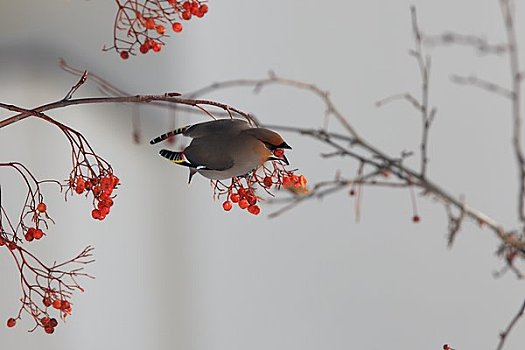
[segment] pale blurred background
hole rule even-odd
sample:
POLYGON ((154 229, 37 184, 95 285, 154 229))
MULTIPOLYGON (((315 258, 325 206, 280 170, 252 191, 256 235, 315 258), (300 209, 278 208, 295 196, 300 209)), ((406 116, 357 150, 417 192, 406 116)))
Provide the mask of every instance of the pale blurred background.
MULTIPOLYGON (((187 186, 187 171, 162 160, 146 141, 170 129, 169 112, 141 106, 143 144, 132 143, 131 106, 106 105, 73 107, 49 113, 55 118, 82 131, 98 153, 110 161, 122 182, 111 215, 102 223, 90 219, 91 201, 74 196, 65 204, 61 195, 48 191, 49 212, 57 222, 35 249, 47 261, 66 259, 90 244, 95 246, 96 263, 88 267, 97 279, 85 281, 86 293, 74 295, 74 314, 49 337, 40 330, 28 335, 32 322, 26 315, 13 330, 0 326, 1 349, 252 349, 440 349, 445 342, 459 349, 494 349, 501 329, 506 326, 522 302, 525 288, 511 273, 496 281, 491 274, 503 265, 494 255, 497 243, 491 232, 466 223, 452 251, 446 248, 447 218, 441 206, 426 198, 417 199, 422 222, 414 225, 408 191, 364 189, 361 223, 354 223, 354 202, 346 192, 304 204, 278 218, 256 217, 237 210, 227 213, 214 201, 207 180, 197 177, 187 186)), ((404 102, 377 109, 374 101, 393 93, 409 91, 418 94, 419 78, 415 62, 407 53, 412 46, 409 5, 417 6, 421 28, 430 33, 452 30, 500 41, 504 36, 498 0, 432 1, 210 1, 206 19, 190 21, 181 35, 171 38, 161 53, 121 60, 116 54, 100 51, 104 44, 110 45, 116 7, 113 1, 0 1, 0 101, 28 108, 62 98, 77 79, 57 68, 59 56, 75 66, 93 71, 131 93, 185 92, 224 79, 264 77, 270 69, 285 77, 314 82, 331 93, 332 98, 364 137, 393 156, 419 146, 420 117, 404 102)), ((509 105, 500 98, 475 89, 454 85, 449 78, 451 73, 471 74, 508 83, 506 58, 481 57, 468 48, 441 48, 433 50, 432 101, 439 111, 431 136, 429 174, 436 182, 507 225, 515 225, 516 171, 511 150, 509 105)), ((66 178, 71 164, 65 138, 54 127, 30 119, 0 130, 0 161, 18 160, 29 166, 39 178, 66 178)), ((312 95, 271 87, 255 97, 249 89, 234 89, 206 96, 254 113, 265 123, 312 127, 322 126, 324 108, 312 95)), ((293 148, 288 158, 312 182, 333 178, 337 169, 347 176, 355 175, 357 164, 319 158, 326 146, 296 135, 282 133, 293 148)), ((18 312, 19 287, 15 268, 8 254, 1 254, 0 320, 5 320, 18 312)), ((14 213, 20 208, 23 193, 17 178, 3 169, 1 175, 3 205, 14 213)), ((524 349, 525 324, 520 323, 510 337, 505 349, 524 349)), ((524 1, 518 1, 518 34, 525 33, 524 1)), ((77 96, 97 96, 96 86, 85 85, 77 96)), ((180 124, 202 120, 206 117, 181 116, 180 124)), ((263 206, 263 215, 278 208, 263 206)))

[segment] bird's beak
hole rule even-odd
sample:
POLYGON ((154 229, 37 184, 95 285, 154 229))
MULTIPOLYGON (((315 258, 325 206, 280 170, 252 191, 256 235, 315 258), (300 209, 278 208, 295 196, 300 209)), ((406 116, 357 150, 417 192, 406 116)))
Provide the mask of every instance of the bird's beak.
POLYGON ((277 146, 276 148, 288 149, 292 149, 291 145, 290 147, 286 142, 283 142, 283 143, 277 146))
POLYGON ((272 160, 281 161, 287 165, 289 165, 289 162, 285 155, 283 153, 282 157, 269 157, 268 160, 272 160))

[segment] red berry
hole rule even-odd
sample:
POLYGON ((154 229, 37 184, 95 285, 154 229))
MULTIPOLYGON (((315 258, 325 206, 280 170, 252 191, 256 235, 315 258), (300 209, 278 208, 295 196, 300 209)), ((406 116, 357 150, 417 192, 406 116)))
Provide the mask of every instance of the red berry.
POLYGON ((282 183, 282 184, 284 188, 288 188, 292 186, 293 186, 293 181, 291 177, 289 176, 287 176, 283 178, 282 183))
POLYGON ((119 178, 113 175, 111 175, 111 178, 113 182, 113 188, 115 188, 119 183, 119 178))
POLYGON ((110 177, 106 176, 102 178, 100 182, 100 187, 105 191, 113 187, 113 181, 110 177))
POLYGON ((45 212, 47 208, 46 204, 42 202, 40 202, 37 206, 37 211, 39 211, 41 213, 45 212))
POLYGON ((273 152, 274 155, 279 158, 282 158, 284 154, 284 149, 275 149, 273 152))
POLYGON ((175 0, 168 0, 168 3, 173 6, 174 5, 175 5, 177 1, 175 0))
POLYGON ((113 204, 113 199, 111 198, 106 198, 108 199, 104 199, 103 202, 104 202, 104 206, 109 208, 109 207, 113 206, 114 202, 113 204))
POLYGON ((139 49, 139 50, 142 54, 146 54, 149 50, 149 46, 145 44, 142 44, 139 49))
POLYGON ((208 12, 208 6, 206 4, 202 4, 199 9, 202 14, 204 14, 208 12))
POLYGON ((33 237, 34 239, 34 236, 36 229, 32 227, 28 228, 28 229, 26 233, 26 235, 29 235, 33 237))
POLYGON ((55 299, 52 304, 53 308, 57 309, 61 309, 62 305, 62 301, 58 299, 55 299))
POLYGON ((10 241, 8 244, 8 249, 12 251, 18 248, 18 247, 14 241, 10 241))
POLYGON ((53 334, 54 332, 54 327, 46 326, 48 327, 44 327, 44 331, 48 334, 53 334))
MULTIPOLYGON (((110 210, 110 208, 105 206, 104 206, 100 209, 101 217, 103 216, 104 217, 109 214, 110 210)), ((100 220, 102 220, 101 218, 100 220)))
POLYGON ((41 322, 44 327, 49 326, 50 320, 50 318, 46 316, 46 317, 41 318, 41 322))
POLYGON ((306 188, 307 181, 306 177, 304 175, 300 175, 299 177, 298 184, 299 186, 304 188, 305 186, 306 188))
POLYGON ((156 52, 160 52, 162 47, 162 45, 158 43, 154 43, 152 47, 153 51, 156 52))
POLYGON ((102 192, 99 197, 99 201, 102 201, 103 202, 109 199, 110 199, 110 195, 112 191, 113 190, 108 191, 106 190, 102 192))
POLYGON ((70 304, 67 300, 63 300, 65 301, 62 301, 61 306, 61 310, 66 310, 70 308, 70 304))
POLYGON ((29 242, 31 242, 34 238, 34 237, 31 233, 27 232, 24 237, 25 237, 25 239, 29 242))
POLYGON ((44 306, 48 307, 52 305, 52 303, 49 297, 44 297, 42 302, 44 306))
POLYGON ((239 201, 238 204, 241 209, 245 209, 248 208, 249 204, 248 200, 244 199, 243 199, 239 201))
POLYGON ((239 202, 240 198, 240 195, 236 193, 235 193, 231 195, 230 198, 233 203, 235 203, 239 202))
POLYGON ((36 229, 33 235, 35 239, 39 240, 40 239, 42 238, 44 234, 42 230, 40 229, 36 229))
POLYGON ((260 208, 256 205, 252 205, 248 207, 248 212, 249 212, 254 215, 258 215, 260 212, 260 208))
POLYGON ((120 54, 121 59, 126 60, 129 58, 129 52, 127 51, 121 51, 120 54))
POLYGON ((96 198, 97 197, 101 194, 102 190, 100 187, 101 186, 95 186, 92 188, 93 194, 96 198))
POLYGON ((268 186, 268 188, 272 186, 273 182, 272 178, 268 176, 267 176, 263 179, 263 183, 267 188, 268 186))
POLYGON ((185 10, 189 10, 191 7, 191 5, 189 1, 187 1, 183 3, 183 7, 185 10))
POLYGON ((165 32, 165 27, 162 25, 157 25, 156 28, 155 27, 157 33, 161 35, 163 35, 165 32))
POLYGON ((7 321, 7 326, 10 327, 10 328, 15 326, 16 324, 16 320, 13 318, 9 318, 7 321))
POLYGON ((49 326, 54 328, 55 327, 59 324, 58 323, 56 319, 55 318, 51 318, 49 322, 49 326))
POLYGON ((101 211, 97 209, 93 209, 91 214, 94 219, 100 219, 101 211))
POLYGON ((155 20, 152 18, 148 18, 145 22, 145 27, 150 30, 155 28, 155 20))
POLYGON ((187 10, 182 13, 182 19, 186 20, 190 20, 192 16, 192 13, 188 10, 187 10))
POLYGON ((257 203, 257 199, 255 195, 251 194, 248 194, 246 197, 247 200, 250 205, 255 205, 257 203))
POLYGON ((183 29, 183 25, 179 22, 175 22, 172 24, 172 28, 174 32, 178 33, 182 31, 183 29))
POLYGON ((416 223, 420 222, 420 217, 418 215, 414 215, 412 218, 412 220, 415 224, 416 223))
POLYGON ((232 208, 232 202, 230 201, 225 201, 222 205, 224 210, 226 211, 230 211, 232 208))

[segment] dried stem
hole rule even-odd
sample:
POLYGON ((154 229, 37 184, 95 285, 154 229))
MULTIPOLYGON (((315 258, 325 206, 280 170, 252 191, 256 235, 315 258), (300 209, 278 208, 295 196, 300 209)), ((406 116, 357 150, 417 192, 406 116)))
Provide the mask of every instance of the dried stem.
POLYGON ((496 350, 500 350, 503 349, 504 344, 510 333, 519 320, 521 319, 525 311, 525 299, 522 304, 517 313, 504 331, 500 333, 500 340, 496 349, 496 350))
POLYGON ((525 225, 525 210, 524 206, 525 196, 525 159, 522 148, 521 133, 521 77, 518 51, 518 47, 514 22, 514 16, 515 12, 512 0, 500 0, 500 4, 503 16, 508 46, 508 55, 510 67, 511 81, 511 100, 512 106, 513 134, 512 138, 514 150, 518 168, 519 189, 518 200, 518 215, 523 225, 525 225))

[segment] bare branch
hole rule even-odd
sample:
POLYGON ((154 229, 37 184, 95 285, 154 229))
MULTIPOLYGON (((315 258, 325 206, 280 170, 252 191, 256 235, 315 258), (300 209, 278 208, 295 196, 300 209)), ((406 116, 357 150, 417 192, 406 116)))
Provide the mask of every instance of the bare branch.
POLYGON ((514 15, 515 13, 512 0, 500 0, 500 4, 504 21, 506 33, 509 52, 509 60, 511 79, 512 118, 513 120, 513 135, 512 139, 518 170, 519 187, 518 202, 518 216, 524 226, 525 224, 525 157, 523 153, 521 142, 521 78, 519 60, 517 38, 514 23, 514 15))
POLYGON ((478 54, 482 54, 484 55, 491 54, 500 55, 506 53, 509 47, 505 44, 494 44, 490 43, 484 38, 474 35, 467 35, 448 31, 440 35, 425 35, 423 39, 424 44, 431 47, 456 44, 454 45, 468 46, 474 48, 478 54))
POLYGON ((473 75, 468 76, 452 75, 451 79, 454 83, 462 85, 470 85, 495 94, 502 96, 506 98, 512 98, 512 92, 505 88, 497 84, 477 77, 473 75))
POLYGON ((387 104, 397 100, 404 100, 411 104, 414 108, 421 112, 423 111, 423 108, 419 101, 409 93, 404 93, 402 94, 397 94, 389 96, 380 100, 376 102, 376 107, 381 107, 387 104))
POLYGON ((500 333, 500 340, 496 349, 496 350, 500 350, 504 348, 503 347, 508 336, 514 327, 523 315, 525 310, 525 301, 524 299, 523 303, 516 314, 507 327, 504 331, 500 333))

